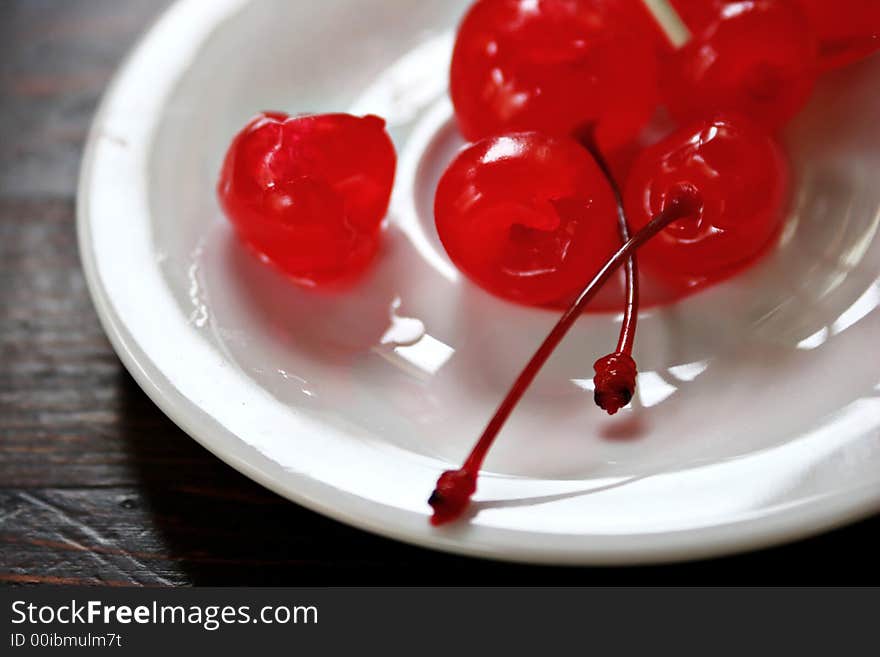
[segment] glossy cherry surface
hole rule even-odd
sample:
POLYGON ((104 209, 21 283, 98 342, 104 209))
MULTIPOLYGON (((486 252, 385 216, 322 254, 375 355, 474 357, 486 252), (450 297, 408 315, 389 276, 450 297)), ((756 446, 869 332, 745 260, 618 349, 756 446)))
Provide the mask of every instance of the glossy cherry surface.
MULTIPOLYGON (((803 11, 818 40, 820 67, 824 69, 836 68, 850 64, 880 50, 880 3, 875 0, 773 0, 779 4, 787 4, 797 10, 803 11)), ((699 33, 717 21, 727 6, 741 4, 742 0, 670 0, 670 4, 674 7, 683 21, 692 31, 699 33)))
POLYGON ((692 33, 699 35, 704 30, 719 19, 725 4, 731 4, 737 0, 669 0, 669 3, 692 33))
POLYGON ((498 296, 521 303, 538 305, 569 300, 620 245, 615 201, 609 185, 590 154, 572 139, 529 132, 487 138, 463 150, 447 169, 440 181, 435 198, 435 219, 439 236, 453 262, 476 283, 498 296))
POLYGON ((805 9, 807 16, 819 39, 820 60, 823 68, 833 68, 849 64, 880 50, 880 2, 876 0, 798 0, 805 9))
POLYGON ((370 261, 377 248, 381 222, 387 211, 395 172, 396 155, 382 119, 374 116, 359 117, 343 114, 310 115, 290 117, 282 113, 261 113, 251 120, 234 139, 226 155, 218 185, 218 195, 224 211, 244 241, 294 279, 310 286, 355 277, 370 261))
POLYGON ((816 80, 818 67, 816 38, 799 6, 790 3, 767 0, 746 0, 741 2, 726 3, 719 18, 701 31, 697 31, 686 45, 665 59, 662 69, 661 86, 663 99, 672 114, 681 122, 698 119, 715 111, 733 111, 773 129, 781 127, 805 105, 811 94, 816 80))
POLYGON ((640 250, 640 262, 647 275, 690 279, 694 282, 711 282, 725 277, 759 257, 780 231, 788 198, 789 176, 787 161, 780 147, 763 129, 742 118, 719 116, 690 124, 645 151, 636 162, 626 184, 625 205, 629 221, 634 230, 638 230, 664 209, 671 193, 682 188, 693 189, 701 200, 700 210, 693 217, 670 225, 640 250))
POLYGON ((646 13, 632 0, 478 0, 463 20, 458 33, 451 66, 451 94, 460 130, 469 141, 510 132, 535 130, 557 135, 570 135, 588 124, 596 124, 599 144, 609 149, 632 137, 653 114, 657 101, 657 70, 655 48, 646 13))

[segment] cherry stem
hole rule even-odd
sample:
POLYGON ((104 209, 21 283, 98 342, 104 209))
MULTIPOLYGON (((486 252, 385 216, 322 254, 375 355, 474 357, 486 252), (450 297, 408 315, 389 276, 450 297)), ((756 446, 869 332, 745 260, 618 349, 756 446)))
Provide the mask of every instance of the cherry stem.
MULTIPOLYGON (((624 268, 625 276, 625 297, 624 312, 616 351, 628 355, 632 354, 638 318, 639 292, 639 282, 637 258, 634 252, 628 259, 624 268)), ((595 139, 592 135, 582 139, 582 143, 592 155, 603 174, 609 183, 616 201, 620 236, 622 245, 628 242, 631 236, 628 222, 625 212, 621 190, 608 164, 597 145, 595 139)))
POLYGON ((433 524, 442 524, 457 519, 467 506, 476 488, 476 479, 490 448, 512 411, 549 357, 599 290, 616 270, 629 259, 635 251, 671 223, 684 218, 696 211, 700 204, 699 193, 691 187, 679 186, 668 196, 664 208, 658 214, 615 253, 583 289, 577 298, 565 312, 526 365, 499 406, 460 470, 448 471, 441 476, 429 502, 434 509, 433 524))
POLYGON ((496 411, 464 465, 464 469, 473 472, 479 470, 492 443, 513 409, 546 361, 599 290, 630 255, 672 222, 683 219, 689 214, 693 206, 689 199, 676 197, 642 229, 625 243, 607 262, 582 291, 576 300, 565 312, 529 361, 496 411))

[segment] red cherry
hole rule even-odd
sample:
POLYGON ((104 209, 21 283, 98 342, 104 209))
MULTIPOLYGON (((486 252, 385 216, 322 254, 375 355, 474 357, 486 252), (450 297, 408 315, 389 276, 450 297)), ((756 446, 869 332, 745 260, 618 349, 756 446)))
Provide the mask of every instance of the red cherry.
POLYGON ((597 125, 599 143, 605 148, 616 147, 636 134, 652 115, 656 106, 656 56, 645 12, 635 10, 634 0, 478 0, 463 20, 458 33, 451 66, 451 94, 459 127, 469 141, 505 133, 534 130, 556 135, 570 136, 587 124, 597 125))
POLYGON ((570 300, 588 278, 619 247, 615 202, 611 189, 590 154, 572 139, 529 132, 487 138, 464 149, 450 165, 440 180, 435 199, 435 216, 438 233, 450 257, 461 270, 480 286, 501 297, 522 303, 538 305, 570 300))
MULTIPOLYGON (((880 49, 880 3, 875 0, 774 0, 778 4, 787 4, 804 12, 819 42, 819 66, 824 70, 845 66, 861 59, 880 49)), ((726 6, 738 4, 743 0, 669 0, 683 21, 695 33, 701 32, 717 20, 726 6)))
POLYGON ((218 193, 222 208, 244 241, 290 276, 304 284, 315 285, 352 277, 363 270, 377 249, 381 222, 387 211, 395 172, 396 155, 382 119, 374 116, 359 117, 343 114, 311 115, 292 117, 276 112, 257 114, 235 138, 226 155, 218 185, 218 193))
POLYGON ((749 0, 725 4, 721 16, 665 60, 661 75, 661 89, 664 100, 673 116, 683 122, 700 118, 716 111, 729 111, 741 114, 772 129, 779 128, 805 105, 812 92, 817 74, 817 45, 815 37, 799 7, 791 3, 766 0, 749 0))
POLYGON ((820 60, 823 68, 835 68, 852 63, 867 56, 880 49, 880 0, 799 0, 807 14, 809 20, 819 39, 820 60))
POLYGON ((634 165, 626 184, 625 203, 627 216, 634 231, 645 225, 658 213, 663 210, 671 194, 683 187, 695 189, 703 200, 700 210, 687 220, 669 226, 641 250, 640 261, 645 270, 656 276, 684 277, 703 282, 720 280, 758 257, 778 233, 782 224, 788 195, 789 174, 786 160, 779 145, 759 127, 742 118, 719 117, 693 123, 677 131, 643 153, 634 165))

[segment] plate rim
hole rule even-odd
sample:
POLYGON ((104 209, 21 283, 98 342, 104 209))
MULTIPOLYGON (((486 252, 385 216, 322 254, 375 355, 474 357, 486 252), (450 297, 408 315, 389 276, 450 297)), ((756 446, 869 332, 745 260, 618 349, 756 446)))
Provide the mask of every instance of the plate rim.
MULTIPOLYGON (((93 118, 83 152, 77 188, 76 225, 79 253, 89 293, 102 327, 121 363, 158 408, 191 438, 228 465, 260 485, 289 500, 332 519, 375 534, 413 545, 461 555, 524 563, 580 566, 658 564, 722 556, 778 545, 818 534, 875 514, 880 508, 880 482, 772 508, 759 516, 706 527, 658 533, 626 534, 636 547, 585 548, 582 541, 590 535, 580 535, 567 546, 559 545, 550 549, 506 544, 504 549, 451 532, 429 528, 423 518, 421 530, 403 520, 413 512, 393 507, 399 522, 380 522, 363 515, 362 505, 377 505, 349 491, 336 491, 337 503, 324 503, 317 497, 284 485, 265 468, 204 435, 206 427, 199 425, 198 416, 204 413, 197 403, 177 391, 173 384, 127 330, 125 322, 114 310, 111 296, 103 283, 97 265, 99 258, 92 240, 89 196, 102 129, 121 82, 130 75, 133 62, 149 53, 161 26, 174 19, 174 15, 201 0, 177 0, 160 13, 125 56, 105 90, 93 118), (348 503, 338 505, 339 496, 348 503)), ((214 16, 214 20, 229 8, 243 4, 243 0, 234 0, 214 16)), ((529 532, 489 528, 485 531, 525 534, 529 532)), ((319 486, 324 482, 297 474, 319 486)))

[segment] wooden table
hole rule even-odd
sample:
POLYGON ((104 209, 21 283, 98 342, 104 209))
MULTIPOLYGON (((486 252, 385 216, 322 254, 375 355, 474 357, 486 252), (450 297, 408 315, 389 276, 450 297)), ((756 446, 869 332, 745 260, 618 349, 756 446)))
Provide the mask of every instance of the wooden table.
POLYGON ((5 0, 0 7, 0 405, 0 581, 14 583, 79 583, 109 585, 316 585, 349 583, 394 584, 553 584, 878 582, 876 559, 880 517, 798 544, 733 558, 675 566, 632 569, 578 569, 516 566, 447 556, 385 540, 330 521, 266 491, 220 462, 177 429, 146 397, 122 367, 101 331, 86 290, 78 259, 74 223, 75 187, 81 147, 97 100, 120 58, 164 3, 138 0, 5 0))

